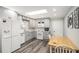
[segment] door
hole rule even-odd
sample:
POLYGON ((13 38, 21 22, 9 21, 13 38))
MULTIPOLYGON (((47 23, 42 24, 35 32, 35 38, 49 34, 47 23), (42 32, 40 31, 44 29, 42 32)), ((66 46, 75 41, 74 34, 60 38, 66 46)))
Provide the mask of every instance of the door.
POLYGON ((20 36, 20 38, 19 38, 21 42, 20 44, 24 43, 25 41, 25 33, 21 33, 20 36))
POLYGON ((51 24, 53 26, 49 27, 52 28, 51 31, 51 33, 55 36, 63 36, 63 20, 53 20, 51 24))

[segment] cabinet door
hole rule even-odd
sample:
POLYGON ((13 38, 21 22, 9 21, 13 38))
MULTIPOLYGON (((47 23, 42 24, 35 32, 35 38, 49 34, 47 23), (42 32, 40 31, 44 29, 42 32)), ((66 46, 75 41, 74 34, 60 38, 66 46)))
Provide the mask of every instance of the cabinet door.
POLYGON ((26 34, 22 33, 20 35, 20 42, 21 44, 25 42, 25 35, 26 34))
POLYGON ((19 48, 20 48, 20 45, 21 43, 19 35, 18 35, 14 37, 12 37, 12 51, 14 51, 19 48))
POLYGON ((49 27, 49 19, 47 19, 43 20, 46 22, 44 23, 45 27, 49 27))
POLYGON ((28 21, 24 21, 25 29, 27 32, 29 29, 29 22, 28 21))
POLYGON ((37 39, 43 39, 43 30, 41 29, 37 29, 37 39))
POLYGON ((18 20, 14 20, 12 23, 12 36, 17 35, 18 35, 18 34, 23 32, 23 29, 21 29, 21 26, 18 20))
POLYGON ((3 38, 2 41, 2 52, 5 53, 10 53, 11 51, 11 38, 3 38))
POLYGON ((30 27, 35 27, 36 25, 35 24, 35 20, 30 20, 30 27))
POLYGON ((30 27, 32 27, 33 23, 31 19, 30 22, 30 27))

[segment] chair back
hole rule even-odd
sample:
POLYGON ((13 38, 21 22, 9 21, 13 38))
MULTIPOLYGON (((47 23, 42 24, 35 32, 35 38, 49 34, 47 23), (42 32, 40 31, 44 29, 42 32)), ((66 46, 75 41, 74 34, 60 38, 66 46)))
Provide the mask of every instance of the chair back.
POLYGON ((54 52, 57 53, 73 53, 77 52, 73 49, 63 46, 57 46, 56 48, 55 46, 54 52))

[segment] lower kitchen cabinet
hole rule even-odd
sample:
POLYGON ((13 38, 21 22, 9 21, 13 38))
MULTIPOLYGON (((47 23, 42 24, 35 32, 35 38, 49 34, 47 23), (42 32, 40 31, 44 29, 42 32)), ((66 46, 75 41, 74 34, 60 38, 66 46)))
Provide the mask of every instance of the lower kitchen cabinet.
POLYGON ((25 42, 25 33, 21 33, 20 36, 20 42, 21 44, 25 42))
POLYGON ((1 51, 3 53, 10 53, 11 51, 11 37, 9 38, 3 38, 2 40, 1 51))
POLYGON ((18 49, 19 47, 20 49, 21 44, 25 42, 25 34, 23 33, 20 34, 13 37, 12 38, 12 51, 14 51, 18 49))
POLYGON ((37 39, 39 39, 43 40, 43 34, 44 30, 42 29, 37 29, 37 39))
POLYGON ((11 37, 2 38, 0 41, 1 41, 0 44, 0 49, 1 51, 0 52, 3 53, 10 53, 18 49, 19 47, 20 49, 20 45, 25 42, 25 41, 24 37, 25 39, 24 34, 20 35, 16 35, 11 37))
POLYGON ((27 41, 31 39, 32 39, 32 33, 28 31, 26 31, 25 34, 25 39, 26 37, 25 41, 27 41))
POLYGON ((20 48, 21 40, 19 35, 15 35, 17 36, 12 37, 12 52, 19 48, 20 48))

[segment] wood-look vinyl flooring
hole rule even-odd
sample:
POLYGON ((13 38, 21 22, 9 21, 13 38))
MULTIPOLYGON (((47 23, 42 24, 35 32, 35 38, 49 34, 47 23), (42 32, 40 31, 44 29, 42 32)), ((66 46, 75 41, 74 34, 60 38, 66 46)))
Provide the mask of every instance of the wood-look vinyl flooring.
POLYGON ((47 42, 48 43, 47 41, 43 40, 42 40, 37 39, 33 40, 27 44, 27 42, 23 45, 24 46, 12 53, 48 53, 49 51, 48 46, 47 42))

